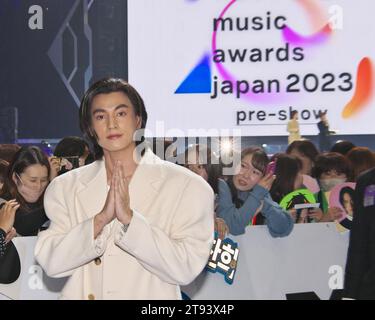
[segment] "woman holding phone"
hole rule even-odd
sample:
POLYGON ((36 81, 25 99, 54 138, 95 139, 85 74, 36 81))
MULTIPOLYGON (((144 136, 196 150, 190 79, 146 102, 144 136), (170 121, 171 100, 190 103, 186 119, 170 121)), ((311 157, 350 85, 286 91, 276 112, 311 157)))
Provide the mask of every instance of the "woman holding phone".
POLYGON ((228 178, 226 181, 219 179, 219 196, 217 212, 217 216, 224 219, 229 228, 229 232, 234 235, 239 235, 245 233, 246 226, 254 224, 253 220, 257 215, 264 219, 264 222, 268 227, 270 234, 274 237, 283 237, 289 235, 293 228, 293 221, 291 216, 272 200, 269 191, 276 177, 271 173, 266 174, 266 170, 268 158, 265 152, 260 147, 254 147, 245 149, 241 152, 241 162, 239 165, 238 173, 228 178))

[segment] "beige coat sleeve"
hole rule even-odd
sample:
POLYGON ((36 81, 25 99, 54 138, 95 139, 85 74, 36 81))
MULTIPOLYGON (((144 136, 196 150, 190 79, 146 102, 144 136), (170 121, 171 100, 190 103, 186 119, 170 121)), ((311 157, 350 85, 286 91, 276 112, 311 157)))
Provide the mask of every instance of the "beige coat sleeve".
POLYGON ((173 219, 173 226, 170 234, 150 224, 147 220, 141 213, 135 212, 126 233, 122 232, 122 229, 118 227, 118 231, 115 237, 115 243, 121 248, 137 258, 144 268, 156 275, 162 280, 171 284, 186 285, 193 281, 203 269, 208 261, 210 250, 213 244, 214 228, 214 200, 213 191, 206 185, 199 181, 191 180, 182 191, 179 199, 173 199, 170 201, 176 201, 175 209, 171 212, 160 212, 161 215, 171 215, 173 219))
POLYGON ((51 222, 50 227, 46 230, 39 233, 34 253, 37 261, 42 267, 49 277, 64 277, 73 274, 74 270, 103 254, 106 246, 106 238, 105 234, 106 230, 94 240, 94 231, 93 218, 88 219, 72 227, 70 214, 66 205, 64 192, 59 180, 57 179, 52 181, 46 191, 45 195, 44 204, 46 213, 51 222))

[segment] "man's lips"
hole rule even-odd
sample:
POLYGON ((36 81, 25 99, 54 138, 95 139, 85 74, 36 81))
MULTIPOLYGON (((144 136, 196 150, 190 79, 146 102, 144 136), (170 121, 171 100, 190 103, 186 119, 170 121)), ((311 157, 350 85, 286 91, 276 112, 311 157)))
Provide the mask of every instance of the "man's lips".
POLYGON ((112 140, 114 140, 119 138, 123 135, 119 134, 114 134, 116 135, 111 135, 107 136, 107 139, 112 140))

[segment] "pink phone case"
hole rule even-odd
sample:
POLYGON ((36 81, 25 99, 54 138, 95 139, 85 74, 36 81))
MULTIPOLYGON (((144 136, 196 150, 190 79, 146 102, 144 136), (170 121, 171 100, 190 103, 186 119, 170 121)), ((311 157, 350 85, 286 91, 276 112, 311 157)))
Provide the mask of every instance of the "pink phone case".
POLYGON ((272 161, 267 165, 266 174, 272 173, 273 174, 275 173, 276 165, 276 161, 272 161))

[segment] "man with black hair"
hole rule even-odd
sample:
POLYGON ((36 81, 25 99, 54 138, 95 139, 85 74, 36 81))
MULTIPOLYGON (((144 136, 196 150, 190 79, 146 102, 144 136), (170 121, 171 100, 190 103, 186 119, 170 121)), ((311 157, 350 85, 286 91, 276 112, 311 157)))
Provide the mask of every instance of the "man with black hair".
POLYGON ((323 112, 321 111, 320 110, 319 115, 320 120, 317 125, 319 130, 319 144, 320 152, 325 152, 330 150, 331 148, 331 142, 330 135, 335 133, 335 131, 330 131, 327 116, 327 111, 323 112))
POLYGON ((108 78, 93 84, 83 97, 80 109, 80 126, 85 136, 93 144, 96 161, 91 164, 63 174, 53 180, 45 193, 45 210, 52 223, 47 230, 40 233, 35 249, 36 259, 50 277, 70 277, 62 292, 62 299, 181 299, 180 285, 186 285, 195 279, 206 265, 213 242, 214 230, 214 196, 211 187, 200 177, 187 169, 160 159, 143 143, 144 138, 142 133, 147 121, 147 114, 142 98, 134 88, 122 79, 108 78))

